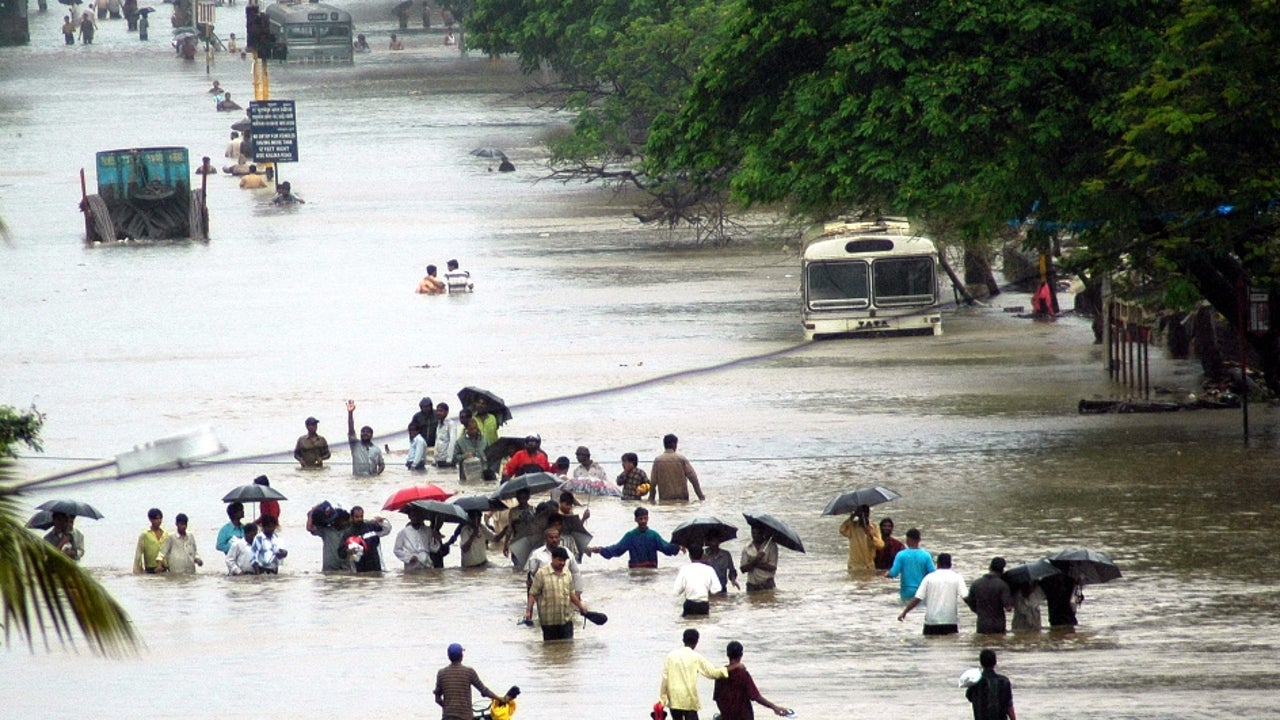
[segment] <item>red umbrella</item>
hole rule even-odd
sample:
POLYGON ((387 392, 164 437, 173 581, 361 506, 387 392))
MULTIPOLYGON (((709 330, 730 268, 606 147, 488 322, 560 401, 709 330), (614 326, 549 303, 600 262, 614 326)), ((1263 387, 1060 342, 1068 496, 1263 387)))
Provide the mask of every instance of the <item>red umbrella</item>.
POLYGON ((400 510, 406 505, 417 500, 428 500, 443 501, 453 495, 433 483, 422 486, 413 486, 400 489, 393 493, 383 506, 383 510, 400 510))

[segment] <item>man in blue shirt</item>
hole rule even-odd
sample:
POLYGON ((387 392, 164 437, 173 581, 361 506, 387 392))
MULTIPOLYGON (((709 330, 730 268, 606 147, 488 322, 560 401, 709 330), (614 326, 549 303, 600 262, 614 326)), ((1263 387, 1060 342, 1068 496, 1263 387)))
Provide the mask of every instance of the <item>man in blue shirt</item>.
POLYGON ((664 540, 660 534, 648 527, 649 514, 647 509, 640 507, 635 510, 634 516, 637 527, 627 532, 616 544, 609 546, 595 546, 587 549, 587 554, 598 553, 606 559, 618 557, 625 553, 629 555, 628 568, 657 568, 657 552, 670 556, 676 556, 681 548, 664 540))
POLYGON ((892 566, 886 576, 890 578, 900 578, 900 599, 904 604, 914 597, 924 577, 936 569, 930 554, 919 547, 921 536, 919 529, 911 528, 906 535, 907 548, 897 553, 892 566))
POLYGON ((221 529, 216 541, 216 549, 225 554, 229 552, 233 537, 244 538, 245 533, 242 522, 244 517, 244 505, 240 502, 231 502, 225 510, 230 520, 221 529))

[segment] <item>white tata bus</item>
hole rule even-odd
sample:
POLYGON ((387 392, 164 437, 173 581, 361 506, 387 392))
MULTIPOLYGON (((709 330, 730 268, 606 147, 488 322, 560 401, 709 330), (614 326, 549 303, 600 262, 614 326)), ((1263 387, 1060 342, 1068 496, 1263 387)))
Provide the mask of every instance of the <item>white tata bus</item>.
POLYGON ((814 227, 805 233, 802 263, 802 318, 806 339, 878 333, 942 334, 937 248, 930 239, 912 234, 906 221, 894 219, 871 222, 831 222, 814 227))

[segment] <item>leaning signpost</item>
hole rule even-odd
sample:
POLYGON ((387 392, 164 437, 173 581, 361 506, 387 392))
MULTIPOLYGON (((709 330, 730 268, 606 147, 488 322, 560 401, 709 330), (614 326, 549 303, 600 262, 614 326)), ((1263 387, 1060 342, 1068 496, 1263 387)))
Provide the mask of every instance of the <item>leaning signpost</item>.
MULTIPOLYGON (((250 102, 248 110, 253 151, 252 156, 255 163, 270 163, 298 162, 298 147, 295 103, 291 100, 256 100, 250 102)), ((275 175, 275 181, 278 187, 280 181, 280 174, 277 168, 275 175)))

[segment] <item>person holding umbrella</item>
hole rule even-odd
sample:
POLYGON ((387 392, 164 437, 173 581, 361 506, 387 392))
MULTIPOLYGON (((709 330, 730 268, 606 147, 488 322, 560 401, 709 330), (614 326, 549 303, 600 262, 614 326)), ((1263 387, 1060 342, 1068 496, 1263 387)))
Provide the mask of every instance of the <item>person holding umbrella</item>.
POLYGON ((876 552, 885 546, 878 527, 871 523, 869 505, 864 504, 858 506, 842 524, 839 529, 840 534, 848 539, 849 545, 847 567, 850 572, 874 571, 876 552))
POLYGON ((704 554, 704 561, 713 568, 721 585, 721 589, 718 595, 727 595, 727 590, 730 583, 736 589, 741 589, 737 579, 739 574, 732 557, 731 553, 721 547, 722 538, 718 532, 711 532, 705 538, 706 548, 704 554))
POLYGON ((751 543, 742 550, 740 569, 746 576, 746 589, 748 593, 774 589, 778 557, 778 548, 771 535, 763 526, 752 524, 751 529, 751 543))
MULTIPOLYGON (((429 554, 432 548, 433 532, 426 524, 427 513, 421 508, 410 504, 407 508, 410 523, 398 533, 394 546, 394 555, 403 562, 406 573, 431 567, 429 554)), ((438 539, 435 544, 439 545, 438 539)))
POLYGON ((74 515, 61 512, 53 512, 51 516, 53 525, 43 539, 73 560, 79 561, 84 556, 85 548, 83 535, 74 528, 74 515))
MULTIPOLYGON (((259 504, 259 517, 267 515, 271 515, 275 517, 279 520, 281 516, 281 508, 278 500, 274 499, 264 499, 259 504)), ((254 480, 254 484, 260 486, 270 488, 269 478, 265 475, 259 475, 254 480)))

